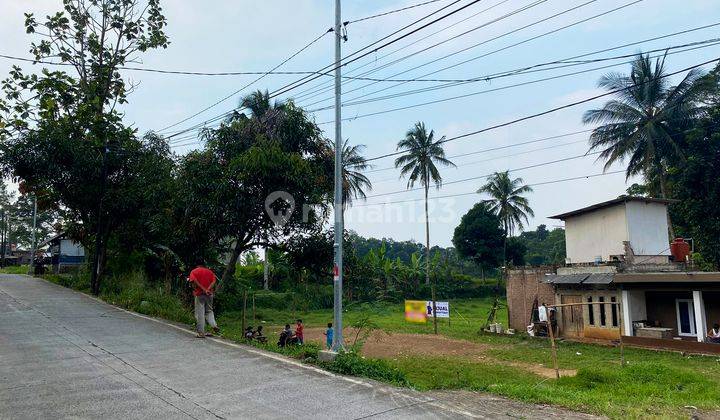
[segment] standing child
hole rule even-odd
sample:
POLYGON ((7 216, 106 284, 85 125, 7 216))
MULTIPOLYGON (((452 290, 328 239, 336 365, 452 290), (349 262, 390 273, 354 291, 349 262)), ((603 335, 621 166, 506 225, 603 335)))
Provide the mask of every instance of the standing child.
POLYGON ((302 345, 304 344, 304 331, 303 333, 304 327, 301 319, 297 319, 295 335, 299 344, 302 345))
POLYGON ((333 332, 332 323, 328 323, 326 332, 322 333, 326 336, 326 343, 327 349, 331 349, 333 340, 333 332))

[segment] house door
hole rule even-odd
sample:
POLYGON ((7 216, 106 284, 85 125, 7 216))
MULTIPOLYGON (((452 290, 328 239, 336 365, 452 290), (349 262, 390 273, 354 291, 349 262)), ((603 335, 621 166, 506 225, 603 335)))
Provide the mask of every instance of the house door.
POLYGON ((683 336, 697 336, 693 301, 692 299, 676 299, 676 307, 678 331, 678 335, 683 336))
MULTIPOLYGON (((564 336, 577 337, 582 337, 583 329, 582 305, 575 305, 573 306, 562 307, 562 333, 564 336)), ((561 304, 578 304, 582 302, 582 297, 579 295, 561 295, 561 304)))

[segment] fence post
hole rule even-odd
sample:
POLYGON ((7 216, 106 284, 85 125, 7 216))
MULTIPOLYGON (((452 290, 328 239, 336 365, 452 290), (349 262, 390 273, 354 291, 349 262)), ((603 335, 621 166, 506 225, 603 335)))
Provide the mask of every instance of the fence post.
POLYGON ((255 294, 253 291, 252 300, 252 305, 253 321, 254 326, 256 323, 256 313, 255 298, 255 294))

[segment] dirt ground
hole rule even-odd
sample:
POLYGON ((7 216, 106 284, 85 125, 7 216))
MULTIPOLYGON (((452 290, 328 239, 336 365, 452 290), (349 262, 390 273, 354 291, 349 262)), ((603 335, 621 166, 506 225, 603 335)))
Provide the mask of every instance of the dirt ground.
MULTIPOLYGON (((395 359, 407 356, 426 356, 459 357, 468 358, 484 362, 500 363, 526 370, 543 377, 555 378, 555 370, 544 365, 518 362, 501 361, 487 355, 487 350, 493 347, 489 345, 462 340, 452 339, 441 335, 388 333, 376 329, 368 338, 362 348, 362 354, 368 357, 387 359, 395 359)), ((318 328, 307 328, 305 332, 305 340, 325 344, 324 329, 318 328)), ((355 329, 347 328, 343 330, 346 344, 353 344, 357 333, 355 329)), ((572 376, 576 375, 576 370, 560 369, 561 376, 572 376)))

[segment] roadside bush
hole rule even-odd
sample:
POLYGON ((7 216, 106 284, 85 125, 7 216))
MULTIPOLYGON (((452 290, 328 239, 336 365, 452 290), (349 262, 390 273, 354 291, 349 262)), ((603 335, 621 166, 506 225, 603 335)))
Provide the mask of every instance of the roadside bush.
POLYGON ((321 365, 328 370, 341 374, 368 378, 390 383, 399 386, 409 386, 409 382, 404 373, 383 360, 377 359, 367 359, 354 352, 343 352, 338 354, 334 362, 328 363, 321 363, 321 365))
POLYGON ((76 273, 60 274, 46 274, 42 276, 45 279, 61 286, 88 293, 90 292, 90 278, 83 272, 74 272, 76 273))
POLYGON ((27 265, 11 265, 0 269, 0 273, 9 274, 27 274, 28 272, 29 266, 27 265))

